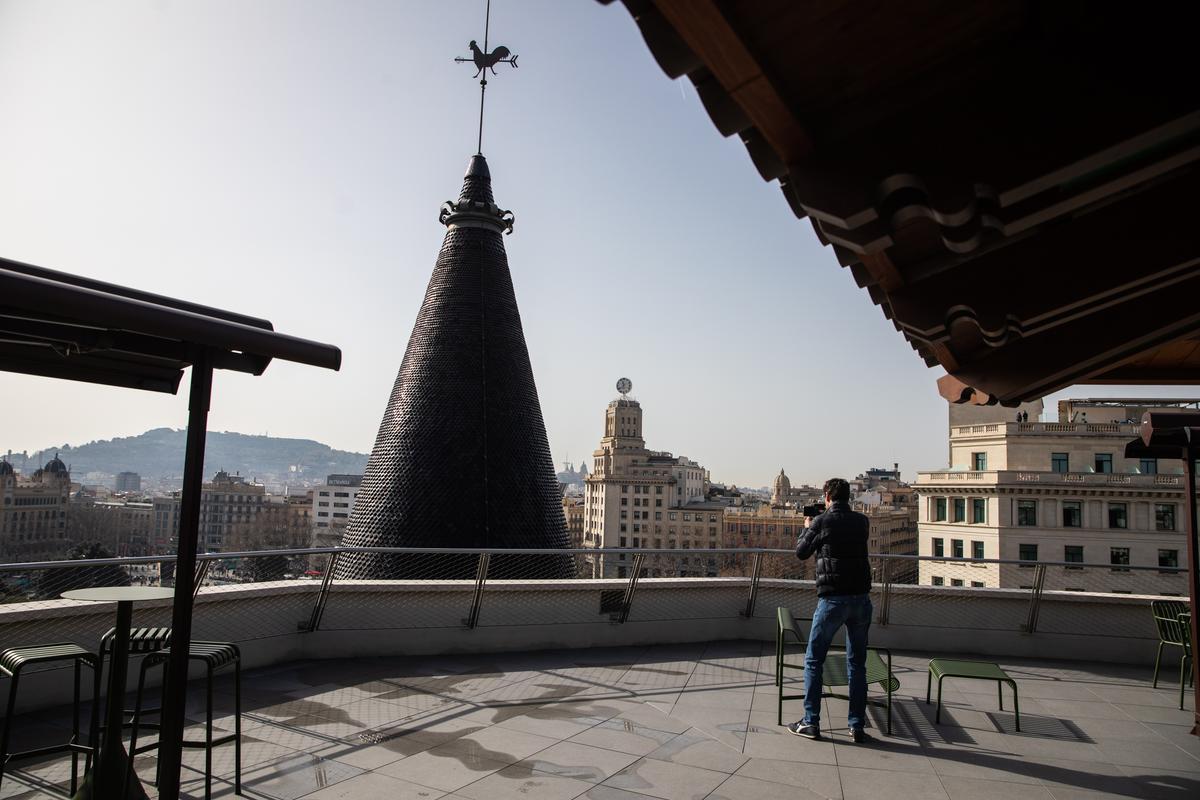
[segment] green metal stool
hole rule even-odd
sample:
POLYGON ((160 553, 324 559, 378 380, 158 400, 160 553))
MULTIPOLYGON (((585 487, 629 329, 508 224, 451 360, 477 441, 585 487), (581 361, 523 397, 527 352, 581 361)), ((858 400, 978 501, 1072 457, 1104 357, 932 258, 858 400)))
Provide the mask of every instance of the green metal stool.
POLYGON ((72 760, 70 794, 75 795, 78 779, 78 757, 82 752, 90 760, 95 753, 98 739, 98 696, 94 694, 88 744, 80 743, 81 665, 85 665, 99 673, 99 660, 95 654, 73 643, 56 643, 6 649, 0 655, 0 673, 10 676, 11 680, 7 710, 0 742, 0 784, 10 761, 70 751, 72 760), (71 660, 74 665, 74 684, 72 736, 66 743, 17 752, 9 753, 10 729, 14 713, 21 671, 28 665, 71 660))
MULTIPOLYGON (((235 794, 241 795, 241 742, 240 651, 236 644, 223 642, 191 641, 188 660, 199 661, 204 664, 206 671, 206 735, 204 741, 186 740, 181 741, 183 747, 204 748, 206 752, 205 783, 205 799, 211 798, 212 764, 212 753, 214 747, 233 742, 235 747, 235 794), (213 680, 215 672, 232 665, 235 671, 235 732, 213 739, 213 680)), ((138 748, 137 741, 140 726, 150 725, 141 721, 143 716, 159 709, 142 709, 142 701, 147 673, 150 668, 164 664, 170 659, 170 648, 149 655, 144 659, 141 667, 132 722, 132 732, 129 751, 130 755, 126 791, 132 778, 134 757, 140 753, 158 749, 158 742, 138 748)))

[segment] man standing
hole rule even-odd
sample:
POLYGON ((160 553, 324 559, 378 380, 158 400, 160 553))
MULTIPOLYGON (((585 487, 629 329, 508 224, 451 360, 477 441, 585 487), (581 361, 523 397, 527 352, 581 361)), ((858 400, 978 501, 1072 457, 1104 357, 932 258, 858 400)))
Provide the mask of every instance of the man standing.
POLYGON ((804 690, 805 718, 788 726, 793 734, 819 740, 823 665, 831 642, 838 630, 845 624, 847 669, 849 684, 849 730, 855 744, 871 741, 864 731, 867 690, 865 668, 867 641, 873 609, 869 596, 871 578, 868 554, 869 519, 851 509, 849 483, 842 478, 832 478, 823 485, 827 510, 815 517, 806 517, 805 528, 798 541, 797 557, 803 561, 815 554, 818 601, 812 622, 805 659, 804 690))

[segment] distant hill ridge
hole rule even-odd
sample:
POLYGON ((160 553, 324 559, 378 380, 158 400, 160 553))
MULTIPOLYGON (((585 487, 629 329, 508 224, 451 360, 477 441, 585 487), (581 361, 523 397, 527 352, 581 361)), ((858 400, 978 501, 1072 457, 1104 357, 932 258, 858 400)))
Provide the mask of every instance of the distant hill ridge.
MULTIPOLYGON (((248 477, 276 478, 291 475, 313 479, 332 473, 361 473, 366 468, 367 454, 336 450, 313 440, 209 431, 206 440, 204 477, 208 479, 218 470, 237 471, 248 477)), ((57 455, 69 466, 76 481, 91 471, 111 473, 131 471, 146 477, 181 476, 186 442, 185 429, 157 428, 136 436, 94 441, 74 447, 67 444, 30 453, 27 458, 14 452, 11 457, 14 467, 29 473, 57 455)))

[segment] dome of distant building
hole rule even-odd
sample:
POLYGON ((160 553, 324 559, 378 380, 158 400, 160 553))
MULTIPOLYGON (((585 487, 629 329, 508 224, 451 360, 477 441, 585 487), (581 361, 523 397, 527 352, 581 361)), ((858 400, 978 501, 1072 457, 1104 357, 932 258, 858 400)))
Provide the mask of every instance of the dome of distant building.
POLYGON ((9 462, 5 461, 0 461, 0 476, 10 475, 14 474, 14 470, 12 466, 9 462))
POLYGON ((56 456, 52 459, 43 467, 43 471, 48 474, 68 473, 67 466, 56 456))
POLYGON ((779 475, 775 478, 772 489, 772 505, 783 505, 788 498, 791 490, 791 484, 782 467, 779 475))

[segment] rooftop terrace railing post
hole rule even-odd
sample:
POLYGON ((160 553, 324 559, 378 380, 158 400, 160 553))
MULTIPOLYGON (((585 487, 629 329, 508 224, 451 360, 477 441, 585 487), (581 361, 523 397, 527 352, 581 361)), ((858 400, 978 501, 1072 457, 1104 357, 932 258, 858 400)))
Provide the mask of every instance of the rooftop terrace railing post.
POLYGON ((617 623, 624 624, 628 619, 635 594, 641 570, 644 555, 638 552, 634 557, 630 579, 623 599, 621 611, 617 623))
POLYGON ((328 598, 331 585, 339 557, 342 554, 338 551, 331 554, 326 569, 321 588, 316 599, 309 619, 306 626, 302 625, 303 631, 312 632, 318 630, 328 598))
POLYGON ((1031 598, 1026 622, 1023 627, 1025 633, 1031 634, 1036 633, 1041 600, 1045 577, 1046 565, 1038 563, 1035 568, 1034 578, 1031 590, 1031 598))
POLYGON ((891 591, 890 568, 890 559, 882 558, 880 564, 880 577, 881 589, 880 606, 877 616, 877 624, 881 626, 887 626, 889 618, 891 591))
POLYGON ((194 602, 198 595, 212 563, 210 559, 198 560, 192 596, 194 602))
POLYGON ((754 554, 753 560, 751 581, 746 606, 741 615, 747 618, 752 618, 754 615, 761 573, 763 553, 759 552, 754 554))
POLYGON ((207 421, 210 403, 213 370, 211 354, 206 348, 199 348, 193 361, 190 385, 189 409, 176 562, 171 646, 163 691, 159 759, 159 800, 179 800, 180 774, 194 593, 207 421))
POLYGON ((468 617, 463 621, 468 629, 474 629, 478 622, 486 579, 490 562, 490 554, 482 553, 479 558, 472 601, 468 617))

